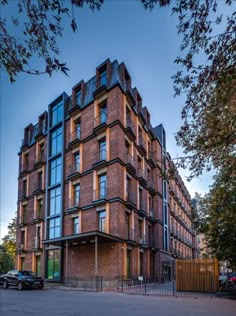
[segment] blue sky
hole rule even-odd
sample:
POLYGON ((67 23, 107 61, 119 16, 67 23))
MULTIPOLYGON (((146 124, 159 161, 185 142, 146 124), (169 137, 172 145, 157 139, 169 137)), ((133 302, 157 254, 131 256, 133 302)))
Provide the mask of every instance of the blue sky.
MULTIPOLYGON (((177 34, 175 17, 171 16, 170 8, 156 8, 151 12, 144 10, 141 4, 135 1, 112 1, 105 3, 99 12, 92 12, 87 9, 75 10, 78 22, 78 32, 74 35, 69 28, 69 19, 65 25, 64 38, 60 40, 61 60, 67 61, 70 70, 68 78, 62 73, 54 74, 51 78, 47 75, 41 76, 31 76, 20 73, 15 84, 10 84, 8 77, 5 73, 1 72, 1 93, 0 97, 1 107, 1 192, 0 200, 1 210, 1 238, 7 233, 7 226, 17 208, 18 155, 24 128, 30 123, 36 124, 39 115, 47 109, 48 104, 64 91, 70 96, 73 86, 82 79, 86 81, 94 76, 96 67, 106 59, 124 61, 132 78, 133 86, 137 87, 143 99, 143 105, 147 106, 150 112, 152 125, 163 124, 167 135, 167 147, 172 157, 180 156, 182 152, 175 144, 174 136, 181 124, 180 114, 184 97, 174 98, 173 86, 171 76, 176 72, 177 68, 173 61, 178 54, 180 38, 177 34)), ((185 182, 192 196, 196 192, 202 193, 207 192, 211 177, 206 175, 200 179, 196 179, 189 183, 185 182)), ((187 172, 180 171, 183 179, 187 172)), ((13 10, 14 0, 8 10, 13 10)))

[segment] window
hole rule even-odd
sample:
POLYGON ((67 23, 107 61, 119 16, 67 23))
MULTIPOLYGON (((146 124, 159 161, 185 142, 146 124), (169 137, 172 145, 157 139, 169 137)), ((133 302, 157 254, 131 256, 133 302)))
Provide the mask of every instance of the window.
POLYGON ((142 145, 142 130, 140 126, 138 128, 138 133, 139 145, 142 145))
POLYGON ((106 174, 104 175, 100 175, 98 180, 99 190, 98 189, 99 195, 99 199, 101 199, 106 198, 107 182, 107 178, 106 174))
POLYGON ((43 172, 41 171, 39 172, 38 173, 38 187, 41 191, 43 188, 43 172))
POLYGON ((58 188, 52 189, 51 189, 49 193, 50 199, 49 208, 49 212, 50 216, 55 215, 60 213, 61 209, 61 189, 59 186, 58 188))
POLYGON ((144 253, 140 252, 139 260, 140 270, 140 275, 143 275, 143 254, 144 253))
POLYGON ((107 72, 105 68, 104 70, 100 71, 99 81, 100 85, 100 86, 108 84, 107 83, 107 72))
POLYGON ((80 126, 80 122, 76 122, 75 125, 75 130, 76 138, 79 139, 80 139, 81 134, 79 133, 81 133, 80 126))
POLYGON ((73 186, 73 192, 74 202, 74 206, 78 206, 80 201, 80 184, 77 184, 73 186))
POLYGON ((49 250, 47 253, 47 278, 50 279, 59 279, 60 277, 60 250, 56 249, 52 250, 49 250))
POLYGON ((100 160, 106 160, 106 139, 104 139, 100 141, 99 144, 99 154, 100 160))
POLYGON ((60 218, 58 217, 56 218, 50 219, 49 222, 49 239, 51 239, 55 238, 60 237, 60 218))
POLYGON ((28 153, 24 155, 24 169, 27 170, 28 170, 29 166, 29 157, 28 153))
POLYGON ((126 176, 126 195, 128 198, 131 192, 131 178, 128 176, 126 176))
POLYGON ((38 199, 37 202, 37 211, 36 218, 41 218, 43 210, 43 199, 38 199))
POLYGON ((80 106, 81 104, 81 90, 78 90, 76 93, 76 105, 80 106))
POLYGON ((100 105, 99 112, 100 120, 100 124, 106 123, 107 119, 107 105, 105 104, 101 106, 100 105))
POLYGON ((22 230, 21 233, 21 243, 23 246, 24 248, 25 244, 25 230, 22 230))
POLYGON ((23 205, 22 206, 21 220, 21 224, 27 223, 26 222, 26 217, 27 205, 25 204, 23 205))
POLYGON ((56 155, 56 154, 61 152, 62 150, 62 143, 63 145, 62 136, 62 127, 59 128, 52 132, 51 139, 51 155, 56 155))
POLYGON ((26 179, 24 180, 23 181, 23 196, 27 196, 27 179, 26 179))
POLYGON ((44 143, 41 143, 39 146, 39 159, 37 160, 43 160, 44 158, 44 143))
POLYGON ((52 107, 51 114, 51 126, 55 126, 57 124, 62 121, 63 115, 63 105, 62 101, 52 107))
POLYGON ((106 211, 104 210, 105 211, 101 211, 98 213, 99 221, 99 231, 104 232, 106 232, 106 211))
POLYGON ((141 241, 142 237, 143 239, 142 226, 142 222, 140 219, 138 222, 139 236, 141 241))
POLYGON ((79 232, 79 217, 75 217, 74 219, 73 217, 73 234, 78 234, 79 232))
POLYGON ((143 192, 142 188, 139 188, 139 208, 140 210, 144 210, 144 203, 143 196, 143 192))
POLYGON ((75 171, 78 172, 80 171, 80 153, 76 153, 75 155, 74 153, 74 161, 75 171))
POLYGON ((57 183, 60 183, 61 179, 61 170, 62 170, 61 166, 62 162, 61 161, 61 157, 58 158, 53 160, 52 159, 50 166, 50 185, 53 185, 57 183))
POLYGON ((41 237, 40 238, 41 234, 41 228, 42 227, 38 226, 36 228, 36 233, 35 244, 35 248, 39 248, 39 245, 41 237))
POLYGON ((129 240, 131 239, 130 232, 131 234, 130 227, 130 214, 128 213, 126 213, 125 218, 126 232, 126 239, 129 240))
POLYGON ((126 262, 126 271, 127 279, 131 277, 131 265, 132 267, 131 262, 132 264, 131 250, 129 249, 127 249, 126 262))

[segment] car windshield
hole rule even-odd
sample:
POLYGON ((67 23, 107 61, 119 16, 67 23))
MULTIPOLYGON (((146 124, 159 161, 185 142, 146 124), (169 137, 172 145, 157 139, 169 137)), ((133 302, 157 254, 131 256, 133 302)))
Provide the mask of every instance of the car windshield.
POLYGON ((31 271, 19 271, 19 275, 20 274, 24 276, 29 276, 36 275, 31 271))

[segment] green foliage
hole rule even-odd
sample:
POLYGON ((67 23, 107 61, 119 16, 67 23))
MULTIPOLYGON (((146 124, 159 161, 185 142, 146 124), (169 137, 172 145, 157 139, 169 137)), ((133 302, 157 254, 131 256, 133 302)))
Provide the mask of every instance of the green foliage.
POLYGON ((196 198, 197 202, 197 220, 198 230, 205 235, 208 248, 211 255, 215 256, 220 260, 228 260, 232 268, 236 269, 236 183, 234 174, 228 174, 223 170, 217 174, 217 175, 209 193, 204 196, 203 198, 199 196, 196 198))
POLYGON ((0 271, 6 271, 13 268, 15 264, 16 246, 16 215, 12 220, 12 221, 8 226, 8 234, 3 237, 2 240, 2 245, 0 251, 0 271))
MULTIPOLYGON (((23 72, 29 74, 37 75, 46 73, 51 76, 54 71, 61 71, 67 75, 68 69, 65 62, 61 62, 58 57, 60 52, 57 42, 63 36, 63 21, 66 17, 71 16, 71 27, 74 32, 77 30, 77 24, 74 15, 74 8, 81 8, 87 4, 91 10, 99 9, 104 0, 72 0, 68 1, 60 0, 42 0, 38 1, 26 0, 15 0, 14 2, 18 10, 19 17, 0 18, 0 38, 1 42, 0 51, 0 68, 8 73, 11 82, 14 82, 18 73, 23 72), (34 68, 32 60, 36 56, 45 64, 41 70, 34 68), (16 37, 9 31, 16 28, 22 30, 22 37, 16 37)), ((3 12, 4 7, 8 5, 8 0, 0 0, 3 12)))

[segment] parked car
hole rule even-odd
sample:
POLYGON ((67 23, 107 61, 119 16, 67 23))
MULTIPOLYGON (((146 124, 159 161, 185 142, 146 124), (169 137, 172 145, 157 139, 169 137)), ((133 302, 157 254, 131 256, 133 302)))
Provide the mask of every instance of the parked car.
POLYGON ((25 288, 37 288, 42 289, 44 286, 44 280, 40 277, 35 275, 32 271, 22 270, 12 270, 3 275, 2 282, 4 290, 5 289, 6 289, 10 286, 14 286, 18 288, 18 290, 22 290, 25 288))
POLYGON ((226 283, 227 278, 227 274, 226 274, 222 272, 220 272, 219 277, 219 283, 220 287, 225 281, 226 283))
POLYGON ((3 283, 3 281, 5 274, 1 274, 0 277, 0 285, 4 284, 3 283))
POLYGON ((229 274, 227 278, 228 286, 229 287, 235 287, 236 285, 236 272, 233 272, 229 274))

